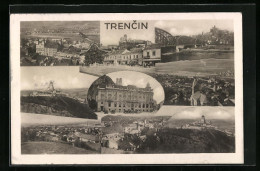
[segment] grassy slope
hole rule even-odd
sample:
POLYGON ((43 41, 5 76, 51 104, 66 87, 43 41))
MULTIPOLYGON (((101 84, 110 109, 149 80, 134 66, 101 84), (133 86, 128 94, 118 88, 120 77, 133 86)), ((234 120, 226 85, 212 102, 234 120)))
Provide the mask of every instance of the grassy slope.
MULTIPOLYGON (((21 105, 23 105, 27 103, 32 103, 36 105, 40 105, 47 106, 56 110, 57 111, 67 111, 72 115, 76 117, 93 119, 97 119, 97 115, 88 107, 88 105, 78 102, 78 101, 68 97, 59 96, 55 97, 46 97, 42 96, 36 97, 31 97, 27 96, 29 97, 21 97, 21 105)), ((34 111, 25 111, 28 113, 34 113, 34 111)))
POLYGON ((73 147, 72 145, 55 142, 28 142, 26 143, 22 143, 21 148, 22 152, 20 153, 25 154, 91 154, 98 153, 98 152, 90 150, 82 149, 84 148, 73 147))

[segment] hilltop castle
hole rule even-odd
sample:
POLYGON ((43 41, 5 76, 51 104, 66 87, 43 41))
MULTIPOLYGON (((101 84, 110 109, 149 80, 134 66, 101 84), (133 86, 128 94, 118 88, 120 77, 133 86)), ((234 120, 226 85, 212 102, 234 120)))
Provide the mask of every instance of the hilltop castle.
POLYGON ((207 121, 204 115, 202 115, 200 120, 198 121, 196 121, 192 123, 186 124, 181 126, 181 129, 197 129, 201 130, 202 129, 209 128, 216 129, 216 127, 212 125, 210 121, 207 121))
POLYGON ((46 90, 43 90, 33 91, 32 95, 31 93, 30 96, 52 96, 63 95, 67 95, 63 93, 61 93, 61 91, 55 89, 54 86, 54 81, 50 81, 48 86, 46 90))

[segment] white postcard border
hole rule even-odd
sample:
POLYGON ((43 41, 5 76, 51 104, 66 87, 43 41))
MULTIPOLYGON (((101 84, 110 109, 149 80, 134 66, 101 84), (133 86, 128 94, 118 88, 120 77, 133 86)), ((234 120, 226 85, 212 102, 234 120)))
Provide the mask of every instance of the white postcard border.
POLYGON ((242 30, 242 13, 140 13, 142 14, 134 13, 107 13, 105 14, 101 13, 99 14, 10 14, 10 69, 11 91, 11 145, 11 164, 17 165, 22 164, 242 164, 244 161, 243 130, 243 83, 242 30), (234 40, 235 44, 234 48, 235 64, 235 95, 236 99, 235 114, 235 141, 236 153, 205 153, 159 154, 93 154, 84 154, 73 155, 69 154, 49 155, 21 155, 21 133, 20 98, 20 52, 20 21, 79 21, 124 20, 192 20, 201 19, 214 19, 218 20, 225 19, 232 19, 234 22, 234 40))

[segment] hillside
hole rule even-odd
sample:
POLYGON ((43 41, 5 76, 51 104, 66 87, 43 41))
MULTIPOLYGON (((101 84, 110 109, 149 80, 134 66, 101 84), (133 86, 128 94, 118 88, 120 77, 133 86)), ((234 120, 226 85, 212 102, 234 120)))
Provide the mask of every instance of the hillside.
MULTIPOLYGON (((235 124, 234 120, 215 119, 211 119, 208 121, 210 121, 212 125, 217 127, 218 129, 223 130, 227 130, 233 132, 231 133, 235 133, 235 124)), ((195 120, 193 119, 176 119, 172 118, 168 120, 165 124, 166 127, 171 128, 181 127, 183 125, 189 124, 199 120, 199 118, 195 120)))
POLYGON ((80 118, 97 119, 97 115, 91 110, 87 104, 80 103, 80 102, 74 99, 68 97, 62 96, 49 97, 45 96, 38 96, 34 97, 28 96, 22 96, 21 99, 21 112, 30 113, 47 114, 61 116, 76 117, 80 118))
POLYGON ((157 133, 158 137, 153 135, 149 135, 146 140, 142 145, 142 146, 138 151, 138 153, 235 153, 235 138, 228 136, 224 133, 216 130, 203 130, 181 129, 164 129, 157 133))
POLYGON ((55 142, 27 142, 21 144, 21 153, 24 154, 96 154, 94 153, 98 154, 99 152, 92 150, 87 150, 82 148, 74 147, 71 145, 63 143, 55 142))

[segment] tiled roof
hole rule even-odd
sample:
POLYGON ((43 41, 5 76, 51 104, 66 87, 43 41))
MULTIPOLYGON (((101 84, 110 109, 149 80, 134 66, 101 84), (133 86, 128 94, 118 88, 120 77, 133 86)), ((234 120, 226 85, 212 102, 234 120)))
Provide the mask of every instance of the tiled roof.
POLYGON ((155 49, 159 49, 163 46, 159 44, 153 44, 151 45, 150 45, 144 48, 146 49, 143 50, 155 49))
POLYGON ((58 48, 58 44, 54 42, 48 42, 46 43, 45 43, 44 47, 47 48, 56 48, 57 49, 58 48))

